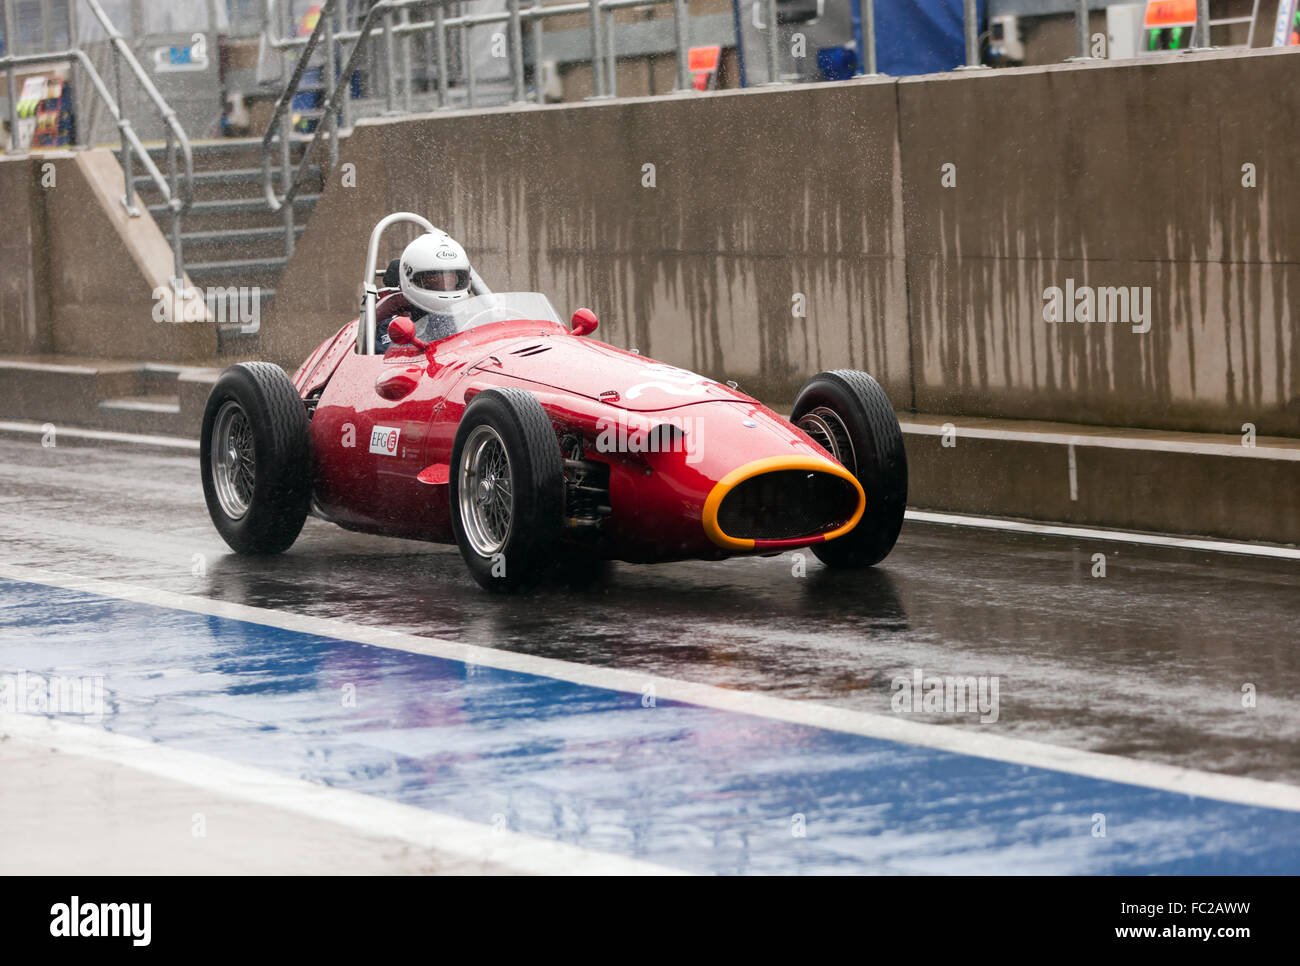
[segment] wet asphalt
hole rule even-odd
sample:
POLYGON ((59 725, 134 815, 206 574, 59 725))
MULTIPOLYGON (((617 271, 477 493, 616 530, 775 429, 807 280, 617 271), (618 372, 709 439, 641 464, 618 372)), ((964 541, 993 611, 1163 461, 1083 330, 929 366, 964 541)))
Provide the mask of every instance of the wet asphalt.
POLYGON ((811 554, 648 566, 616 564, 600 584, 578 593, 551 587, 517 599, 489 596, 470 579, 455 548, 353 534, 312 518, 292 550, 277 558, 240 558, 229 551, 208 522, 195 456, 122 446, 40 445, 39 439, 0 438, 0 562, 36 567, 595 665, 890 714, 894 678, 933 675, 998 676, 1000 707, 996 723, 981 723, 979 714, 914 715, 931 723, 1216 772, 1300 784, 1300 562, 907 522, 893 555, 872 572, 828 572, 811 554), (1105 553, 1105 576, 1094 576, 1096 553, 1105 553), (1253 686, 1255 707, 1243 707, 1244 686, 1253 686))

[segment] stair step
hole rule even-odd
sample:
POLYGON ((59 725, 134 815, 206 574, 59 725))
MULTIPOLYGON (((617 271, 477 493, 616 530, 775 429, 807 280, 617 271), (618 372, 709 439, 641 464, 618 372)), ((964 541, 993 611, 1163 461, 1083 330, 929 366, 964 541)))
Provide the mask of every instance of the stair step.
POLYGON ((98 404, 100 410, 119 413, 132 412, 137 413, 180 414, 180 400, 178 395, 150 395, 101 400, 98 404))
POLYGON ((257 357, 260 340, 258 332, 246 332, 239 326, 218 326, 218 355, 225 357, 237 356, 257 357))
MULTIPOLYGON (((194 202, 186 214, 192 215, 255 212, 271 212, 264 197, 253 198, 194 202)), ((312 208, 320 198, 320 194, 297 195, 294 200, 295 210, 312 208)), ((170 214, 170 209, 164 204, 152 204, 147 207, 150 214, 155 216, 170 214)))
MULTIPOLYGON (((182 245, 196 245, 230 243, 249 243, 261 241, 282 241, 285 234, 283 227, 269 227, 265 228, 231 229, 217 229, 204 231, 182 232, 182 245)), ((294 228, 295 235, 300 235, 305 229, 306 225, 296 224, 294 228)))
MULTIPOLYGON (((223 186, 260 183, 264 158, 261 137, 253 138, 235 138, 192 142, 193 162, 197 190, 204 188, 209 192, 221 191, 223 186)), ((294 134, 289 139, 291 164, 295 167, 302 162, 311 135, 294 134)), ((310 159, 311 178, 321 178, 318 166, 324 163, 327 146, 318 144, 316 151, 310 159)), ((165 174, 166 166, 165 144, 152 144, 146 150, 165 174)), ((156 190, 137 162, 134 172, 136 189, 148 192, 156 190)), ((271 146, 270 160, 278 179, 282 147, 276 140, 271 146)), ((120 165, 120 149, 114 149, 120 165)))
MULTIPOLYGON (((261 228, 225 228, 218 226, 206 231, 195 231, 182 234, 182 250, 186 262, 208 262, 232 259, 274 258, 286 255, 285 232, 282 224, 261 228)), ((294 239, 300 238, 305 228, 305 218, 300 218, 294 227, 294 239)), ((252 216, 238 216, 246 220, 252 216)))
MULTIPOLYGON (((263 169, 258 168, 239 168, 226 170, 218 169, 194 172, 194 181, 196 188, 208 185, 222 185, 252 183, 261 183, 263 178, 263 169)), ((153 179, 147 175, 136 175, 133 179, 138 191, 154 188, 153 179)), ((308 177, 319 177, 321 169, 319 164, 311 164, 307 166, 308 177)), ((277 164, 271 170, 274 184, 280 185, 280 169, 277 164)))
POLYGON ((257 258, 222 261, 188 263, 185 267, 188 274, 192 277, 207 275, 255 271, 281 271, 289 260, 283 256, 274 258, 257 258))
MULTIPOLYGON (((198 159, 207 156, 219 157, 249 151, 260 152, 262 147, 262 137, 248 137, 246 138, 226 138, 209 140, 191 141, 191 151, 197 165, 198 159)), ((291 150, 300 151, 312 140, 312 135, 291 134, 290 139, 291 150)), ((147 154, 156 159, 166 159, 166 144, 156 143, 146 147, 147 154)), ((278 139, 273 142, 275 151, 279 150, 278 139)), ((113 149, 116 154, 120 154, 120 147, 113 149)))

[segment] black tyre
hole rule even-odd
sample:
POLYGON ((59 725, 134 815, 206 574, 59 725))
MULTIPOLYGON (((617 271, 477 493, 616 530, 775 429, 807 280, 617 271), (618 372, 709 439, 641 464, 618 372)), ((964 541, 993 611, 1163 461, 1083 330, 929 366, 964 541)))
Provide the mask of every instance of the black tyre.
POLYGON ((222 374, 208 398, 202 423, 200 452, 203 489, 211 519, 226 543, 240 554, 274 554, 288 549, 299 535, 309 510, 312 491, 312 464, 308 421, 302 400, 285 372, 274 364, 257 362, 234 365, 222 374))
POLYGON ((544 577, 553 562, 563 523, 564 490, 562 457, 554 428, 537 398, 520 389, 506 388, 481 391, 466 408, 453 443, 449 492, 451 517, 457 543, 474 579, 488 591, 515 592, 532 588, 544 577))
POLYGON ((794 405, 790 419, 854 474, 866 493, 865 513, 853 531, 834 540, 811 547, 815 555, 828 566, 840 568, 864 568, 878 563, 891 552, 902 526, 907 498, 907 464, 901 428, 887 394, 871 376, 855 369, 820 372, 805 384, 794 405))

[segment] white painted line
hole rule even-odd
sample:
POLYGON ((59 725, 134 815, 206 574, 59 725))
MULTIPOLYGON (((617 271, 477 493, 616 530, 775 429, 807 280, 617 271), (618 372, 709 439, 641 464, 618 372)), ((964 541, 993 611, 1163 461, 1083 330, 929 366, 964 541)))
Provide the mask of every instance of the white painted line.
POLYGON ((1078 502, 1077 462, 1074 441, 1069 442, 1068 451, 1069 494, 1071 502, 1078 502))
POLYGON ((212 374, 214 378, 223 371, 218 368, 175 365, 154 363, 145 363, 142 368, 146 373, 164 376, 174 376, 178 378, 189 376, 205 374, 212 374))
POLYGON ((907 509, 905 516, 910 521, 1083 539, 1192 550, 1266 557, 1300 561, 1300 548, 1292 547, 1142 533, 974 516, 960 514, 907 509))
POLYGON ((179 414, 180 410, 180 403, 162 402, 134 399, 107 399, 99 402, 98 407, 103 410, 179 414))
POLYGON ((61 438, 127 443, 186 450, 196 452, 201 448, 198 440, 167 436, 139 434, 69 427, 65 428, 55 423, 38 424, 29 422, 9 421, 0 421, 0 432, 44 435, 47 425, 55 425, 56 439, 61 438))
POLYGON ((0 563, 0 578, 59 587, 98 595, 350 641, 638 695, 651 683, 661 699, 824 729, 1183 794, 1255 806, 1300 811, 1300 787, 1236 776, 1218 775, 1164 764, 1093 753, 889 716, 735 690, 419 636, 336 620, 288 613, 149 588, 0 563))
MULTIPOLYGON (((1143 452, 1151 451, 1289 461, 1300 461, 1300 442, 1289 444, 1260 444, 1250 447, 1234 443, 1221 443, 1171 439, 1159 439, 1143 436, 1097 435, 1027 430, 1014 430, 972 426, 959 426, 961 438, 1062 445, 1072 444, 1083 447, 1115 448, 1143 452)), ((900 426, 905 434, 932 436, 942 435, 942 427, 938 425, 900 420, 900 426)))
MULTIPOLYGON (((1097 540, 1284 559, 1300 560, 1300 548, 1229 541, 1201 539, 1051 524, 1042 524, 998 518, 908 509, 905 518, 919 522, 1097 540)), ((188 450, 194 452, 199 450, 199 441, 185 438, 94 430, 56 427, 57 435, 67 438, 122 442, 188 450)), ((46 431, 43 424, 24 422, 0 421, 0 432, 13 432, 40 435, 46 431)), ((1071 499, 1077 499, 1076 466, 1071 462, 1071 499)), ((932 436, 939 433, 939 427, 926 427, 932 436)), ((973 432, 963 428, 962 433, 973 432)))
POLYGON ((100 370, 92 367, 77 365, 41 363, 17 360, 0 360, 0 369, 10 369, 26 371, 35 371, 58 374, 96 375, 100 370))
POLYGON ((9 713, 0 715, 0 734, 74 755, 94 758, 218 793, 344 826, 367 836, 394 838, 460 859, 497 865, 517 874, 644 875, 683 874, 676 869, 506 830, 370 796, 317 784, 81 724, 36 715, 9 713))

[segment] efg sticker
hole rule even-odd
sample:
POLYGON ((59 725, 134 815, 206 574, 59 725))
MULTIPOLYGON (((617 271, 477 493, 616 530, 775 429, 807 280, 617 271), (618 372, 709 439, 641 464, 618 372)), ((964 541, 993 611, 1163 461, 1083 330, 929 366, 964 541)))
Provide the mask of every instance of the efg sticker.
POLYGON ((372 430, 369 448, 370 453, 384 455, 396 455, 400 433, 400 429, 380 426, 375 426, 372 430))

